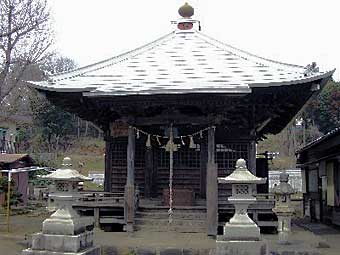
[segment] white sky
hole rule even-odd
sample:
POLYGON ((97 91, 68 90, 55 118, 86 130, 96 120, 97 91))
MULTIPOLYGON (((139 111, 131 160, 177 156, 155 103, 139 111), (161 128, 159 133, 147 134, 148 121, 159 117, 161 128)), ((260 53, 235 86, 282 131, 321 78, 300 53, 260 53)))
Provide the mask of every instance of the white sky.
MULTIPOLYGON (((340 1, 336 0, 194 0, 187 0, 196 9, 193 18, 201 20, 202 32, 219 40, 255 54, 275 60, 304 66, 314 61, 320 66, 321 70, 337 69, 333 79, 340 81, 340 1)), ((57 48, 62 54, 75 60, 79 66, 87 65, 119 54, 128 51, 159 38, 174 29, 170 21, 179 19, 178 9, 186 0, 58 0, 51 0, 57 35, 57 48)))

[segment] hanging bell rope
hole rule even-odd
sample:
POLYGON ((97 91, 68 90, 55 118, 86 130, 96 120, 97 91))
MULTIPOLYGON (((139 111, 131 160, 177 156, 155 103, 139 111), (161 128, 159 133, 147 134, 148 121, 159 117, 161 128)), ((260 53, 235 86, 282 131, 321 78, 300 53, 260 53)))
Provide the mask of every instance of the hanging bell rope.
MULTIPOLYGON (((157 142, 160 147, 161 145, 160 138, 169 139, 165 147, 166 151, 169 151, 170 162, 169 177, 169 208, 168 212, 169 220, 168 219, 169 224, 172 224, 173 220, 173 156, 174 151, 178 151, 178 145, 174 143, 174 141, 173 124, 171 124, 169 132, 169 137, 152 134, 150 134, 136 127, 133 127, 136 133, 137 139, 141 138, 140 137, 140 134, 143 134, 147 136, 146 146, 147 148, 151 148, 151 137, 155 137, 157 142)), ((194 136, 200 135, 199 136, 202 140, 203 136, 203 132, 204 132, 213 128, 215 132, 216 127, 214 126, 210 126, 197 132, 184 136, 180 136, 180 140, 182 145, 186 145, 183 139, 184 137, 188 137, 190 142, 189 143, 189 148, 195 149, 196 145, 194 141, 194 136)))
MULTIPOLYGON (((169 185, 169 208, 168 212, 169 220, 169 224, 172 224, 173 220, 173 154, 175 145, 173 141, 173 128, 171 124, 170 129, 169 150, 170 158, 169 185)), ((177 150, 177 145, 176 148, 177 150)))

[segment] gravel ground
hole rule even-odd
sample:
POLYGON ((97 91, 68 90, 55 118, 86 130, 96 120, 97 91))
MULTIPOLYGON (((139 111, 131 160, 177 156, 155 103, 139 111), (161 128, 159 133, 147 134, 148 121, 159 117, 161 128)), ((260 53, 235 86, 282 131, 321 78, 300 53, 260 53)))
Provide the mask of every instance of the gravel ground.
MULTIPOLYGON (((126 254, 132 249, 137 248, 144 248, 154 250, 160 250, 166 248, 190 249, 201 250, 200 254, 207 254, 209 250, 215 248, 215 240, 206 236, 205 234, 200 234, 165 232, 149 232, 139 231, 129 235, 124 232, 117 233, 111 232, 105 232, 95 228, 95 243, 107 249, 107 247, 113 247, 120 254, 126 254)), ((294 226, 292 237, 292 244, 282 248, 287 250, 298 251, 303 244, 304 249, 311 249, 317 247, 325 247, 329 246, 329 248, 315 248, 323 255, 340 255, 340 231, 322 224, 312 224, 304 223, 305 225, 294 226)), ((19 215, 11 217, 11 226, 10 233, 7 233, 5 221, 6 217, 0 214, 0 254, 9 255, 15 255, 20 253, 27 245, 30 235, 40 231, 42 225, 42 221, 48 216, 40 215, 35 216, 29 215, 19 215)), ((283 247, 276 244, 277 235, 264 235, 264 238, 269 241, 270 249, 279 250, 283 247)))

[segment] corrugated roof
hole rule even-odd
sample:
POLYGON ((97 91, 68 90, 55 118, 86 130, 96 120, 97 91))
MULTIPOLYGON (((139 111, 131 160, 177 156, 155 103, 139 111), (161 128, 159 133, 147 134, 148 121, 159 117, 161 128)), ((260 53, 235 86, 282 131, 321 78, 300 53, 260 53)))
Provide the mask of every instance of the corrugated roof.
POLYGON ((301 66, 287 64, 262 58, 213 39, 196 30, 192 29, 188 31, 177 30, 149 44, 119 56, 82 68, 69 72, 49 77, 49 81, 31 82, 35 87, 44 90, 63 92, 85 92, 85 96, 128 95, 168 94, 207 93, 250 93, 252 87, 263 87, 287 85, 314 81, 331 76, 334 71, 324 72, 301 66))
POLYGON ((19 160, 29 155, 27 154, 0 154, 0 163, 11 163, 19 160))

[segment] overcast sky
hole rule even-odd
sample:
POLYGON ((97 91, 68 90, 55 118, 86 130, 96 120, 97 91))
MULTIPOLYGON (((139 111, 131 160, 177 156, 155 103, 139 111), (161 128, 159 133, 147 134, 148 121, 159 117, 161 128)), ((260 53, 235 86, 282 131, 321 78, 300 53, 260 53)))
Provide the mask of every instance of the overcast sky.
MULTIPOLYGON (((338 70, 334 76, 335 81, 340 79, 340 1, 336 0, 193 0, 187 2, 195 8, 194 18, 201 21, 202 32, 219 40, 255 54, 275 60, 304 66, 314 61, 320 66, 321 70, 329 70, 334 68, 338 70)), ((173 26, 170 21, 179 19, 178 9, 185 1, 177 0, 56 0, 51 0, 57 36, 57 48, 62 54, 75 60, 79 66, 91 64, 133 49, 156 39, 173 30, 173 26)))

